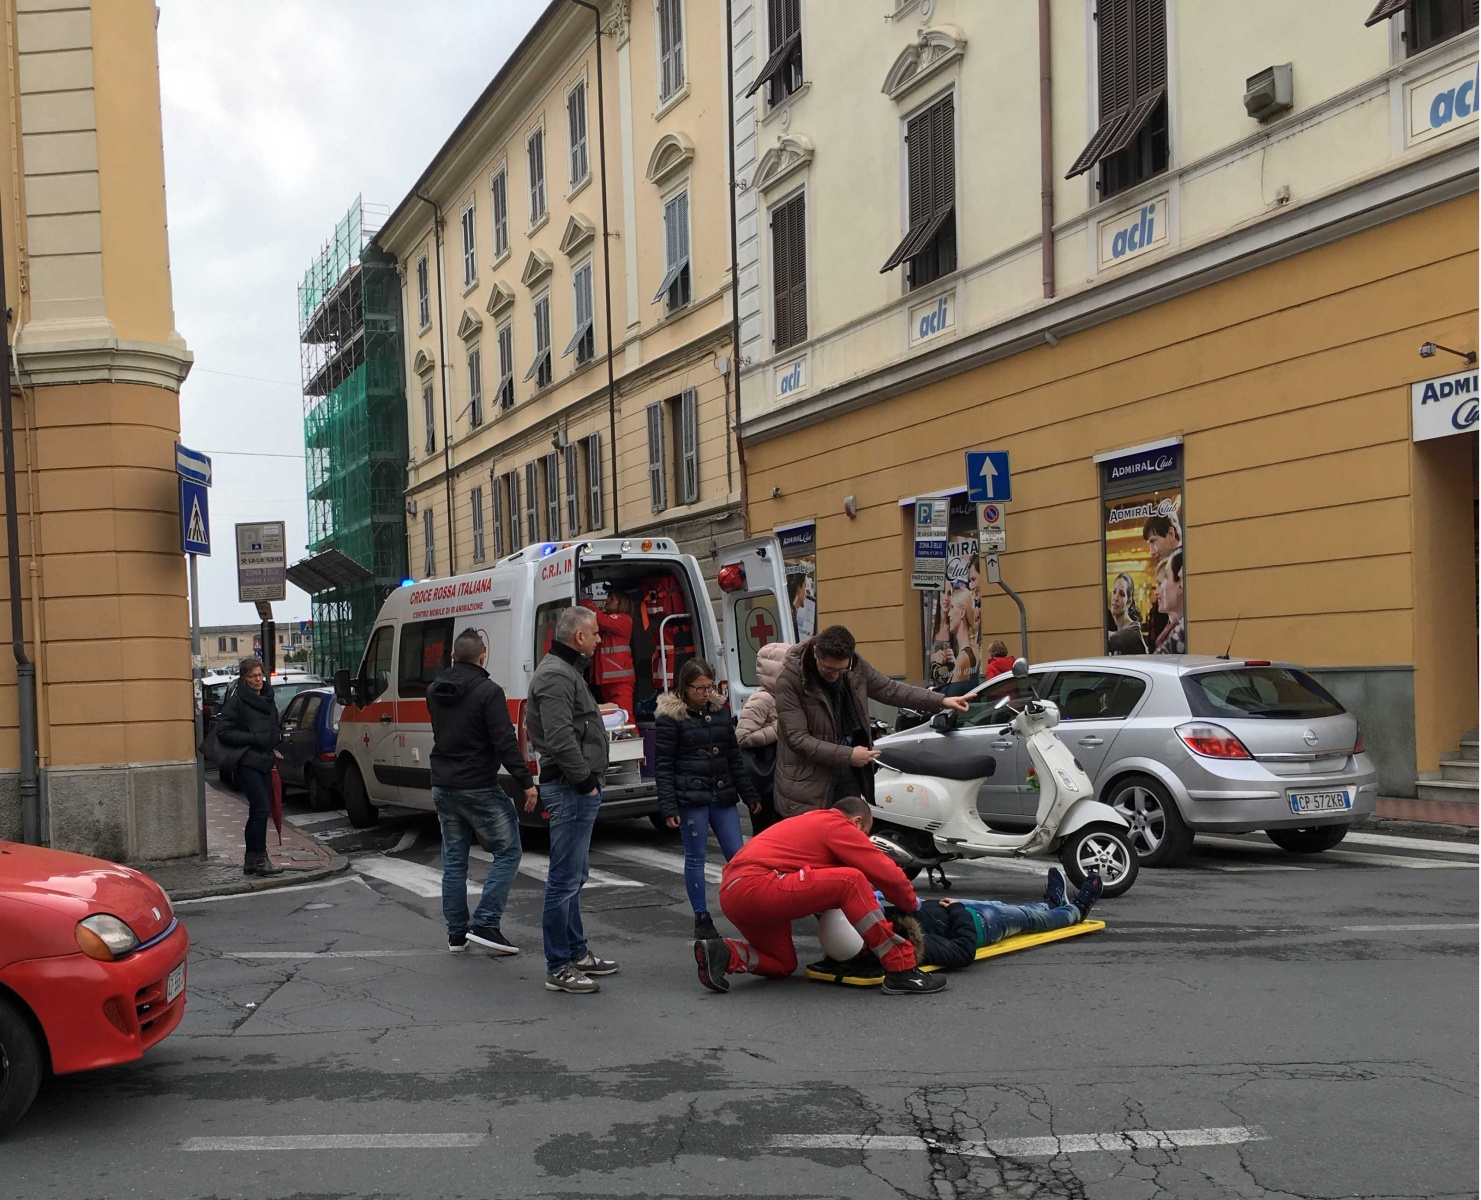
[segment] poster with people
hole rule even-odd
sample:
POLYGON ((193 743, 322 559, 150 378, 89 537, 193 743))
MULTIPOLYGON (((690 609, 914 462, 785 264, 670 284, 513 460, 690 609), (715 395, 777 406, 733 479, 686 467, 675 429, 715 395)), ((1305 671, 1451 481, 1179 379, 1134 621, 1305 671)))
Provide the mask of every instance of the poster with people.
POLYGON ((942 687, 948 694, 963 694, 982 678, 980 564, 975 508, 963 494, 951 497, 948 533, 945 585, 939 590, 921 593, 923 628, 924 676, 929 685, 942 687))
POLYGON ((816 526, 813 522, 774 529, 782 547, 788 596, 791 604, 798 641, 806 640, 818 632, 816 538, 816 526))
POLYGON ((1104 500, 1105 576, 1105 646, 1108 655, 1177 654, 1187 653, 1184 584, 1184 557, 1181 485, 1104 500))

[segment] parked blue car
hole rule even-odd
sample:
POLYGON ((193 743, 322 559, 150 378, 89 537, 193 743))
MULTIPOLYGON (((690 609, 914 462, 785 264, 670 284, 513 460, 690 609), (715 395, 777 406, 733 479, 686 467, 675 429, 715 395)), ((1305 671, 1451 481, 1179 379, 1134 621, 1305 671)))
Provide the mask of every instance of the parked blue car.
POLYGON ((280 748, 283 756, 278 768, 286 788, 298 788, 306 793, 311 809, 330 810, 340 806, 336 777, 336 745, 342 706, 335 697, 331 686, 305 688, 292 697, 284 708, 281 723, 283 738, 280 748))

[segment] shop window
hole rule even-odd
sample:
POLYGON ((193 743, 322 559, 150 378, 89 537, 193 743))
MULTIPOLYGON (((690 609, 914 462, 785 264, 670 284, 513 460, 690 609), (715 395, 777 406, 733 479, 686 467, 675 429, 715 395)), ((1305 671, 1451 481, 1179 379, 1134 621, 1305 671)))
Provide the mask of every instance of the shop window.
MULTIPOLYGON (((976 509, 963 492, 944 498, 922 498, 948 504, 944 581, 938 586, 920 590, 923 637, 923 675, 931 684, 949 689, 949 694, 962 694, 982 677, 980 582, 976 509)), ((916 510, 908 509, 914 522, 916 510)))
POLYGON ((1099 0, 1096 11, 1099 88, 1099 126, 1066 175, 1070 179, 1100 165, 1099 192, 1104 199, 1167 170, 1170 153, 1167 89, 1167 47, 1165 0, 1099 0))
POLYGON ((1181 444, 1173 443, 1123 454, 1097 456, 1101 477, 1105 651, 1109 655, 1138 655, 1152 653, 1185 653, 1187 645, 1185 553, 1186 517, 1182 473, 1181 444))

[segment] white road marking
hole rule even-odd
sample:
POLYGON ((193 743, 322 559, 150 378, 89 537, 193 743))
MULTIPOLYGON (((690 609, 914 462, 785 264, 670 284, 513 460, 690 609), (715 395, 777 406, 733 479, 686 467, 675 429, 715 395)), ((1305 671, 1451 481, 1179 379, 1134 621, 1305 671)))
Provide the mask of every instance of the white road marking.
POLYGON ((285 819, 295 827, 304 828, 346 819, 346 814, 342 811, 320 813, 302 814, 295 813, 285 814, 285 819))
POLYGON ((1313 871, 1318 868, 1312 866, 1288 865, 1284 864, 1234 865, 1202 864, 1199 869, 1230 873, 1256 873, 1313 871))
POLYGON ((423 956, 446 952, 423 950, 364 950, 354 951, 223 951, 226 957, 255 960, 286 960, 356 958, 385 958, 423 956))
MULTIPOLYGON (((1313 856, 1313 861, 1343 862, 1358 865, 1386 866, 1407 869, 1476 869, 1478 863, 1394 855, 1373 854, 1332 849, 1313 856)), ((1260 856, 1266 856, 1285 853, 1272 843, 1228 837, 1200 835, 1199 842, 1205 845, 1240 850, 1260 856)))
POLYGON ((326 888, 353 882, 368 887, 357 875, 351 874, 328 880, 255 890, 250 892, 196 898, 171 902, 173 908, 189 905, 211 903, 276 896, 287 893, 326 888))
MULTIPOLYGON (((622 845, 603 845, 598 848, 601 852, 633 862, 682 875, 684 871, 684 860, 681 854, 673 854, 656 848, 622 845)), ((718 864, 706 861, 705 876, 708 882, 718 884, 721 880, 723 868, 718 864)))
POLYGON ((1154 933, 1158 934, 1219 933, 1286 935, 1295 934, 1307 935, 1339 932, 1382 933, 1412 931, 1435 931, 1464 930, 1481 928, 1477 922, 1371 925, 1331 926, 1164 925, 1148 923, 1116 922, 1107 924, 1107 933, 1154 933))
POLYGON ((441 894, 441 874, 439 870, 403 860, 391 859, 380 856, 371 856, 354 860, 354 866, 357 871, 392 884, 425 898, 439 898, 441 894))
MULTIPOLYGON (((549 870, 549 856, 524 850, 518 869, 520 873, 542 882, 547 881, 549 870)), ((646 886, 643 882, 593 869, 591 869, 586 887, 641 887, 646 886)), ((470 850, 470 857, 489 862, 493 861, 492 854, 475 845, 470 850)))
POLYGON ((1474 857, 1481 856, 1481 846, 1476 843, 1444 840, 1413 838, 1362 832, 1349 832, 1342 843, 1355 843, 1376 846, 1418 850, 1474 857))
POLYGON ((321 843, 353 837, 366 832, 365 830, 354 828, 350 828, 322 833, 314 833, 312 836, 321 843))
POLYGON ((1340 927, 1344 932, 1394 932, 1417 931, 1473 930, 1479 927, 1477 922, 1462 923, 1404 924, 1384 925, 1357 925, 1340 927))
POLYGON ((345 1134, 289 1135, 246 1137, 200 1137, 187 1139, 179 1146, 182 1151, 261 1151, 367 1149, 436 1149, 469 1148, 481 1145, 487 1136, 482 1133, 430 1133, 426 1134, 345 1134))
POLYGON ((1119 1132, 947 1142, 906 1135, 832 1134, 779 1135, 771 1140, 772 1149, 812 1149, 888 1151, 934 1150, 969 1157, 1007 1158, 1052 1157, 1064 1154, 1101 1151, 1172 1150, 1205 1146, 1233 1145, 1268 1139, 1261 1126, 1171 1130, 1131 1130, 1119 1132))

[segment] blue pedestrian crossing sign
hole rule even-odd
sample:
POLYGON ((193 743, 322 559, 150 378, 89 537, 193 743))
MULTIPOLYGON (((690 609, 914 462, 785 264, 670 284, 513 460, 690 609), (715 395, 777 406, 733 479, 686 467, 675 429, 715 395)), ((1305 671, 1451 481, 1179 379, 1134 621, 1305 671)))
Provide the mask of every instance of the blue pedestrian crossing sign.
POLYGON ((208 497, 209 493, 208 485, 181 476, 179 480, 181 544, 183 553, 210 556, 211 552, 208 497))
POLYGON ((975 504, 1012 501, 1011 481, 1009 469, 1009 451, 970 451, 966 453, 968 501, 975 504))

